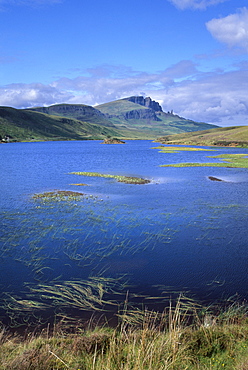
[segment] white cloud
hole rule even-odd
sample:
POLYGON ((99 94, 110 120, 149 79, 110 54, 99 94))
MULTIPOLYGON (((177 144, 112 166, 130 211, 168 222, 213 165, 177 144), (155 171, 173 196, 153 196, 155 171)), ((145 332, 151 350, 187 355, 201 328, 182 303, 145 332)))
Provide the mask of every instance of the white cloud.
POLYGON ((193 9, 197 9, 201 10, 205 9, 209 6, 216 5, 230 0, 169 0, 170 2, 178 8, 183 10, 189 8, 193 9))
POLYGON ((246 62, 238 63, 233 70, 227 72, 220 70, 209 73, 199 71, 191 61, 183 61, 162 71, 152 74, 134 71, 130 68, 119 66, 100 66, 88 70, 88 74, 73 79, 67 78, 62 78, 48 85, 38 83, 30 84, 13 84, 0 88, 0 105, 11 106, 18 108, 52 105, 58 103, 71 103, 95 105, 134 95, 140 95, 140 91, 144 94, 161 103, 165 112, 172 110, 181 116, 198 121, 213 123, 224 126, 237 125, 248 125, 248 97, 247 92, 248 66, 246 62))
POLYGON ((248 8, 242 8, 236 13, 223 18, 213 19, 206 23, 207 28, 214 38, 215 38, 219 41, 224 43, 232 47, 240 47, 248 51, 248 8))
POLYGON ((124 96, 135 95, 139 95, 139 92, 145 89, 157 89, 157 83, 161 84, 162 79, 163 84, 167 82, 173 83, 173 80, 161 74, 160 74, 161 80, 160 81, 157 74, 150 74, 142 72, 133 71, 132 69, 121 66, 111 66, 103 65, 105 66, 100 66, 93 69, 88 69, 89 76, 80 76, 74 79, 66 78, 62 78, 53 82, 52 86, 59 90, 65 90, 74 92, 75 97, 70 101, 74 103, 80 103, 83 99, 86 104, 94 105, 121 98, 124 96))
POLYGON ((232 125, 248 125, 248 101, 247 90, 248 70, 237 70, 235 71, 200 75, 198 79, 185 81, 172 87, 168 90, 164 99, 164 105, 166 102, 170 108, 178 112, 184 117, 199 121, 207 122, 225 126, 232 125))
POLYGON ((0 87, 0 105, 5 106, 9 106, 19 108, 23 108, 37 106, 49 105, 66 101, 73 96, 69 93, 57 90, 51 86, 38 83, 34 83, 32 84, 11 84, 6 86, 0 87))
POLYGON ((162 71, 162 75, 163 73, 168 79, 168 77, 172 77, 173 79, 177 78, 181 78, 187 76, 193 75, 193 74, 197 73, 196 64, 189 60, 183 60, 179 62, 166 69, 165 71, 162 71))

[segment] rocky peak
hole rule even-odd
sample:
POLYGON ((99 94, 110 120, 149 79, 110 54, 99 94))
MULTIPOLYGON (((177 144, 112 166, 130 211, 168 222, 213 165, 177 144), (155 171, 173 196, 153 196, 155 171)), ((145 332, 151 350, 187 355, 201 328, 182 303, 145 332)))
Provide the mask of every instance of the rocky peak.
POLYGON ((138 104, 144 106, 153 110, 157 112, 162 112, 162 108, 159 103, 153 100, 149 97, 144 98, 143 96, 133 96, 122 100, 127 100, 136 104, 138 104))

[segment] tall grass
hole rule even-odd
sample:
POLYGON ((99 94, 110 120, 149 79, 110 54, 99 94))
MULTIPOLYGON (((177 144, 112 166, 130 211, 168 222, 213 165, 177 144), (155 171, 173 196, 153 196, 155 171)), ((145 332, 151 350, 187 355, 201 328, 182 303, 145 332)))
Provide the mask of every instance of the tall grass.
POLYGON ((0 337, 0 369, 45 370, 59 369, 102 370, 160 370, 171 369, 175 370, 198 369, 230 369, 243 370, 247 369, 248 359, 248 335, 247 308, 242 305, 234 305, 223 313, 216 316, 204 311, 192 301, 188 302, 181 296, 175 304, 171 303, 162 313, 145 310, 141 311, 129 309, 127 302, 119 315, 119 325, 115 328, 110 328, 107 324, 100 328, 92 319, 86 328, 80 327, 76 328, 73 333, 66 332, 61 324, 57 322, 52 331, 48 328, 37 335, 28 332, 22 337, 8 333, 2 330, 0 337))

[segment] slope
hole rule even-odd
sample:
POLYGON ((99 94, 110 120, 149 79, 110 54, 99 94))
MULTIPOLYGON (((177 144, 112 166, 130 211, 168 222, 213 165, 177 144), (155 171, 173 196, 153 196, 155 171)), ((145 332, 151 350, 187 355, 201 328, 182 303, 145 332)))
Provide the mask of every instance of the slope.
POLYGON ((183 118, 171 112, 165 113, 157 102, 153 101, 149 97, 145 98, 141 96, 135 96, 122 99, 96 106, 97 109, 103 113, 115 125, 120 128, 134 129, 155 137, 161 135, 165 135, 181 133, 216 128, 217 126, 200 122, 197 122, 183 118))
POLYGON ((30 110, 55 116, 59 116, 72 118, 78 120, 85 122, 101 125, 108 127, 114 127, 110 120, 107 119, 103 113, 91 106, 86 105, 82 104, 57 104, 52 106, 44 107, 39 107, 31 108, 27 109, 30 110))
POLYGON ((161 136, 172 134, 182 133, 206 129, 212 129, 218 126, 196 122, 182 118, 172 112, 165 113, 157 102, 148 97, 138 96, 133 96, 101 105, 95 108, 84 104, 58 104, 47 107, 40 107, 25 109, 16 109, 8 107, 0 107, 0 135, 10 137, 11 141, 60 140, 104 139, 108 137, 117 137, 121 139, 154 139, 161 136))
POLYGON ((102 139, 108 136, 115 136, 120 133, 113 127, 108 127, 65 117, 53 116, 47 114, 29 110, 16 109, 9 107, 0 107, 0 134, 1 138, 7 136, 13 141, 23 141, 58 140, 71 140, 94 139, 102 139))
POLYGON ((158 138, 156 141, 165 144, 170 144, 193 145, 202 145, 229 146, 248 147, 248 126, 233 126, 231 127, 214 128, 214 129, 188 133, 175 135, 170 135, 158 138))

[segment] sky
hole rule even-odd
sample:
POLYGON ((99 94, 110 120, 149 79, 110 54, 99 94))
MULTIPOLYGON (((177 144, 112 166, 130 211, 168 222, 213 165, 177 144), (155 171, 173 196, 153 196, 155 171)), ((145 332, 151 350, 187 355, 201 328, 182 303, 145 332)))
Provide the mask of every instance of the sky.
POLYGON ((61 103, 96 105, 135 95, 149 96, 160 103, 165 112, 172 110, 180 116, 200 122, 212 123, 221 126, 248 125, 248 0, 127 0, 123 1, 107 0, 0 0, 0 105, 21 108, 44 106, 61 103))

